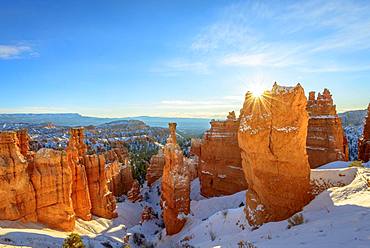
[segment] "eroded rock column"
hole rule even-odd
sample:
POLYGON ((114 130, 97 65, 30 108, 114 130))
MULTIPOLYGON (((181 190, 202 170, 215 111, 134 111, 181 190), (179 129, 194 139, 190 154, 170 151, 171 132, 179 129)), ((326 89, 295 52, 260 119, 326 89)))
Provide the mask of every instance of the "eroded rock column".
POLYGON ((365 123, 364 128, 363 134, 360 138, 358 143, 359 153, 359 160, 366 162, 370 160, 370 103, 368 107, 368 112, 365 123))
POLYGON ((250 92, 246 93, 245 101, 240 116, 240 125, 238 135, 239 145, 241 149, 242 163, 249 189, 246 198, 246 216, 251 226, 258 226, 267 222, 284 220, 302 209, 309 201, 309 191, 310 169, 307 157, 306 148, 308 117, 306 106, 307 100, 300 84, 295 87, 285 87, 279 86, 275 83, 271 91, 265 91, 262 96, 256 97, 250 92))
POLYGON ((169 123, 170 135, 164 148, 165 164, 163 170, 161 197, 161 204, 163 211, 163 217, 167 234, 172 235, 178 233, 182 229, 186 222, 186 215, 188 215, 190 211, 190 182, 187 168, 184 166, 183 159, 183 153, 176 141, 176 123, 169 123))

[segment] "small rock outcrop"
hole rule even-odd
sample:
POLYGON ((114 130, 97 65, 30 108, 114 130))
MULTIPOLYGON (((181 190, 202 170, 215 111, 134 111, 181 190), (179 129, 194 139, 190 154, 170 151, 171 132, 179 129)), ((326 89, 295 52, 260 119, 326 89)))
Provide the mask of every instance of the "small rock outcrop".
POLYGON ((169 123, 170 135, 164 148, 165 164, 163 170, 161 194, 161 204, 163 211, 163 218, 166 229, 167 235, 172 235, 178 233, 182 229, 186 222, 186 217, 190 211, 190 182, 188 169, 184 164, 183 153, 176 140, 176 123, 169 123))
POLYGON ((28 172, 30 169, 27 161, 20 151, 18 138, 16 132, 0 132, 0 209, 0 220, 12 220, 33 221, 37 221, 35 191, 30 179, 28 172))
POLYGON ((140 192, 140 185, 138 181, 139 180, 134 180, 133 184, 131 189, 127 194, 129 200, 134 203, 138 201, 142 201, 143 198, 140 192))
POLYGON ((146 178, 148 186, 150 187, 152 184, 160 178, 162 177, 164 164, 165 164, 165 159, 162 148, 158 152, 158 154, 152 156, 150 160, 150 164, 147 170, 146 178))
POLYGON ((265 91, 262 96, 256 97, 250 92, 246 93, 245 101, 240 114, 240 126, 238 135, 239 145, 242 151, 241 155, 243 168, 249 188, 246 197, 246 216, 251 226, 258 226, 267 222, 285 220, 300 210, 309 202, 310 174, 310 168, 307 157, 306 148, 308 117, 306 109, 307 100, 300 84, 294 87, 285 87, 279 86, 275 83, 271 91, 265 91))
POLYGON ((68 231, 73 231, 75 224, 75 215, 71 198, 72 188, 72 173, 67 160, 66 152, 43 148, 34 155, 31 162, 33 169, 31 175, 31 181, 34 187, 36 203, 37 221, 45 224, 50 227, 68 231))
POLYGON ((368 162, 370 159, 370 103, 368 107, 368 113, 365 122, 363 134, 360 138, 358 143, 359 153, 359 160, 361 160, 365 162, 368 162))
POLYGON ((310 92, 307 104, 307 111, 309 115, 307 142, 307 149, 308 157, 311 168, 316 168, 327 163, 340 160, 344 161, 348 161, 348 144, 342 126, 341 119, 337 116, 336 107, 333 103, 332 95, 328 89, 324 89, 323 94, 319 93, 316 99, 315 92, 310 92))
MULTIPOLYGON (((211 197, 225 195, 230 195, 245 190, 247 186, 242 167, 241 154, 238 142, 239 119, 236 118, 234 112, 230 112, 226 121, 211 121, 211 128, 205 132, 204 136, 199 148, 193 148, 193 153, 200 155, 199 160, 199 177, 201 185, 201 194, 206 197, 211 197)), ((198 146, 198 143, 194 144, 198 146)))
POLYGON ((72 200, 76 216, 84 220, 92 220, 91 210, 92 206, 91 205, 90 197, 86 172, 84 164, 84 157, 86 153, 87 149, 86 145, 84 142, 84 128, 70 128, 70 136, 67 148, 67 155, 68 163, 71 169, 72 173, 72 200))

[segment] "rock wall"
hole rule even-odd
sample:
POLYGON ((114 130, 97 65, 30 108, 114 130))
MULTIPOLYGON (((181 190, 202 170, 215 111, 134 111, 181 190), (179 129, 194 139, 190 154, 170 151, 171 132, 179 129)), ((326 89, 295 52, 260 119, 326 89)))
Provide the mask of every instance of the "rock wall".
POLYGON ((164 154, 162 149, 160 149, 158 153, 158 154, 152 156, 150 160, 150 164, 147 170, 146 178, 148 186, 150 187, 155 181, 162 177, 164 164, 165 164, 165 159, 164 154))
POLYGON ((72 173, 67 160, 67 154, 63 151, 59 151, 43 148, 36 153, 31 162, 33 165, 33 169, 31 175, 31 181, 35 189, 37 221, 43 223, 50 227, 70 231, 74 230, 75 222, 75 214, 73 208, 71 195, 72 191, 72 173))
POLYGON ((210 130, 206 131, 202 142, 201 143, 200 148, 193 148, 194 152, 200 154, 199 160, 200 164, 199 173, 199 177, 201 185, 201 193, 203 196, 210 197, 233 194, 246 189, 247 185, 242 168, 241 154, 238 142, 238 138, 239 120, 235 118, 231 118, 229 113, 229 118, 225 121, 212 121, 210 130))
POLYGON ((29 167, 28 163, 23 155, 22 155, 18 146, 18 140, 15 132, 0 132, 0 209, 0 220, 12 220, 33 221, 37 221, 35 192, 28 173, 29 167))
POLYGON ((187 168, 184 165, 183 153, 176 141, 176 123, 169 123, 170 135, 164 148, 165 163, 163 171, 161 195, 161 204, 163 211, 163 218, 166 229, 167 235, 172 235, 178 233, 182 229, 186 222, 186 215, 188 215, 190 211, 190 182, 187 168))
POLYGON ((307 99, 300 84, 294 87, 285 87, 279 86, 275 83, 271 91, 265 91, 261 97, 256 97, 250 92, 246 93, 245 101, 240 114, 240 126, 238 134, 239 145, 241 149, 242 162, 243 168, 249 188, 246 197, 246 216, 251 226, 258 226, 267 222, 284 220, 302 209, 309 201, 310 168, 307 157, 306 148, 308 117, 306 110, 307 99))
POLYGON ((105 168, 105 160, 104 155, 98 155, 85 155, 84 159, 88 185, 89 194, 91 202, 91 213, 97 216, 110 219, 114 218, 118 216, 116 212, 116 201, 111 191, 109 191, 106 177, 105 168))
POLYGON ((368 113, 365 122, 363 134, 360 138, 358 143, 359 151, 359 160, 366 162, 370 160, 370 103, 368 107, 368 113))
POLYGON ((23 130, 16 131, 17 137, 18 142, 17 143, 18 146, 22 155, 26 157, 29 151, 29 142, 30 138, 26 129, 21 129, 23 130))
POLYGON ((336 107, 333 103, 332 95, 328 89, 324 89, 323 94, 319 93, 316 99, 315 92, 310 92, 307 104, 307 111, 309 115, 307 143, 307 150, 309 162, 311 168, 316 168, 327 163, 340 160, 348 161, 348 144, 342 126, 341 119, 337 116, 336 107))

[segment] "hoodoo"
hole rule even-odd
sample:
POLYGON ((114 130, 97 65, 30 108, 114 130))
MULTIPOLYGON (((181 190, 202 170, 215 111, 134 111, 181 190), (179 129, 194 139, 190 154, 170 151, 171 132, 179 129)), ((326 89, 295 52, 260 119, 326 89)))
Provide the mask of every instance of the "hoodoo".
POLYGON ((186 217, 190 211, 190 182, 188 169, 184 165, 183 154, 181 149, 176 140, 176 123, 169 123, 170 135, 164 148, 165 164, 163 170, 161 197, 161 204, 163 211, 163 218, 167 234, 172 235, 178 233, 182 229, 186 222, 186 217))
POLYGON ((368 111, 364 127, 363 135, 360 138, 358 143, 359 151, 359 159, 365 162, 369 161, 370 159, 370 105, 369 103, 368 110, 368 111))
POLYGON ((258 97, 249 92, 246 95, 244 104, 240 114, 240 126, 238 134, 239 145, 242 151, 241 155, 243 168, 249 188, 246 197, 246 217, 251 225, 258 226, 267 222, 284 220, 300 210, 309 202, 310 170, 306 150, 308 115, 306 111, 307 100, 300 84, 294 87, 282 87, 275 83, 271 91, 266 91, 258 97))
POLYGON ((311 168, 316 168, 327 163, 340 160, 347 161, 348 159, 348 144, 342 126, 341 119, 337 116, 336 107, 333 103, 332 95, 328 89, 324 89, 323 93, 318 94, 317 99, 315 96, 315 92, 310 92, 307 104, 307 111, 309 115, 307 143, 307 150, 309 162, 311 168))
POLYGON ((211 128, 205 132, 203 139, 200 143, 194 140, 194 148, 192 148, 192 152, 199 155, 199 177, 201 185, 201 193, 203 196, 210 197, 225 195, 230 195, 246 189, 247 185, 242 168, 240 149, 238 143, 238 139, 239 119, 236 118, 234 111, 230 113, 225 121, 211 121, 211 128))

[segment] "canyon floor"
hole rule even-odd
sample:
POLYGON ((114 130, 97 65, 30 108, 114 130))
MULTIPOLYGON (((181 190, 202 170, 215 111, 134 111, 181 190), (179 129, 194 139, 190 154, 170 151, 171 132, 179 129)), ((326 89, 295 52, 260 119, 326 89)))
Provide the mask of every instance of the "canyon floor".
MULTIPOLYGON (((181 232, 172 236, 167 236, 159 218, 140 224, 142 210, 144 206, 151 206, 156 212, 160 212, 159 201, 160 180, 156 182, 151 188, 144 186, 141 191, 145 201, 137 203, 131 203, 125 198, 121 198, 117 206, 119 217, 113 220, 94 217, 94 220, 89 222, 78 220, 75 231, 82 236, 86 247, 123 247, 123 239, 126 234, 142 233, 145 237, 141 236, 143 244, 149 247, 195 247, 337 247, 370 247, 370 241, 370 187, 370 163, 365 164, 365 168, 349 168, 349 162, 335 162, 311 171, 311 179, 335 185, 341 184, 343 187, 333 187, 321 193, 301 212, 304 218, 304 223, 288 229, 288 221, 284 221, 266 224, 256 230, 252 230, 247 221, 244 214, 245 190, 230 196, 218 197, 206 199, 200 195, 199 179, 192 181, 191 196, 191 213, 185 226, 181 232)), ((42 225, 7 221, 0 221, 0 247, 61 247, 63 240, 69 233, 61 232, 46 228, 42 225)), ((133 242, 131 237, 130 242, 131 247, 137 247, 133 242)))

